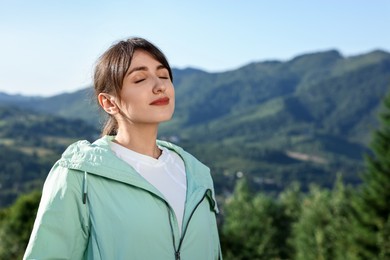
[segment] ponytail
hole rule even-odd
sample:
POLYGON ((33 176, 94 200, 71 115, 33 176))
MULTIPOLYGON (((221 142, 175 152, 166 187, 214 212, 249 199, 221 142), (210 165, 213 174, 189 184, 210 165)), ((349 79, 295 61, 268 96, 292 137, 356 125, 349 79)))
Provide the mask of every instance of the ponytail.
POLYGON ((102 129, 102 131, 101 136, 110 135, 116 135, 117 133, 118 128, 118 124, 116 120, 113 116, 109 115, 106 120, 102 129))

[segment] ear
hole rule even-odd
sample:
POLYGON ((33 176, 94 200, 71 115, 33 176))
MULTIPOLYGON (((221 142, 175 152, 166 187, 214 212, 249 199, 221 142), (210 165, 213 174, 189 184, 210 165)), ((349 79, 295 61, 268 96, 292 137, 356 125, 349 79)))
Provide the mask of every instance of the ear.
POLYGON ((100 93, 98 96, 98 100, 101 107, 109 114, 113 115, 117 114, 119 110, 116 103, 116 98, 113 96, 109 94, 105 93, 100 93))

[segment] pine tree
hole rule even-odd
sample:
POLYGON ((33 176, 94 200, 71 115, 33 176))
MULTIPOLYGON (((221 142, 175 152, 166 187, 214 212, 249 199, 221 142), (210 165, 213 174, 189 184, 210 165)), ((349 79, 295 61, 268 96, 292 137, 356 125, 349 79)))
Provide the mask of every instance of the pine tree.
POLYGON ((279 194, 278 200, 280 204, 284 210, 285 221, 281 222, 278 228, 280 233, 284 234, 285 240, 285 246, 281 248, 284 257, 281 259, 292 259, 295 255, 294 235, 293 228, 299 220, 301 216, 301 205, 305 195, 301 192, 301 188, 299 182, 293 182, 289 187, 279 194))
POLYGON ((380 116, 381 125, 379 129, 374 132, 371 147, 373 154, 366 157, 366 169, 362 177, 363 181, 359 195, 355 204, 357 212, 357 219, 355 234, 360 256, 365 259, 390 259, 390 234, 389 230, 390 210, 390 94, 383 101, 384 108, 380 116))
POLYGON ((356 253, 356 249, 351 234, 353 230, 353 225, 351 224, 352 214, 351 200, 354 194, 352 187, 344 186, 340 174, 332 190, 322 189, 317 186, 312 185, 309 192, 303 200, 301 204, 301 210, 297 222, 293 223, 293 234, 291 242, 295 250, 295 255, 293 259, 302 259, 306 260, 315 259, 338 259, 342 260, 346 259, 350 260, 359 259, 356 253))
POLYGON ((221 234, 221 240, 224 257, 226 259, 250 259, 253 255, 253 251, 248 244, 247 238, 250 235, 251 239, 255 238, 255 234, 251 234, 248 233, 256 229, 258 223, 253 223, 251 213, 253 209, 252 202, 252 196, 248 186, 247 180, 244 178, 237 181, 232 197, 228 199, 225 205, 225 218, 221 234))
POLYGON ((291 250, 288 248, 287 243, 290 233, 290 218, 286 214, 285 204, 279 203, 276 199, 262 193, 258 193, 254 195, 250 192, 245 177, 237 182, 233 195, 227 202, 225 206, 226 215, 221 234, 222 246, 224 253, 224 259, 232 259, 236 260, 243 259, 289 259, 291 250))

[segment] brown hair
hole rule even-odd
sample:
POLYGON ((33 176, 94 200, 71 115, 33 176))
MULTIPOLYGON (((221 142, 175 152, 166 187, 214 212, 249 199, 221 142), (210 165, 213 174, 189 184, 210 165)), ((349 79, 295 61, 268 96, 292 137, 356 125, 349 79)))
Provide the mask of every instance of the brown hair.
MULTIPOLYGON (((120 94, 125 76, 131 64, 134 52, 137 50, 142 50, 147 52, 164 66, 168 70, 171 81, 173 80, 171 68, 164 54, 154 45, 148 41, 142 38, 135 37, 120 41, 112 46, 100 56, 96 63, 94 74, 94 84, 96 99, 100 93, 115 94, 120 100, 120 94)), ((118 124, 115 118, 111 115, 107 114, 108 116, 102 130, 102 135, 116 135, 118 128, 118 124)))

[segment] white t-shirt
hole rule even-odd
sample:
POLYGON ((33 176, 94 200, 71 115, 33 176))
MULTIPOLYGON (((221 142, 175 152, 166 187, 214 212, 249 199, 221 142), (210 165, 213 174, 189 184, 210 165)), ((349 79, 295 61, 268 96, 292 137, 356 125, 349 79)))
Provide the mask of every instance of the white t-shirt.
POLYGON ((145 179, 162 193, 168 203, 174 211, 178 222, 180 232, 181 233, 186 195, 186 176, 184 163, 181 157, 174 152, 164 147, 159 147, 162 151, 162 153, 158 159, 138 153, 118 144, 114 142, 110 142, 110 146, 113 152, 120 158, 129 164, 145 179))

